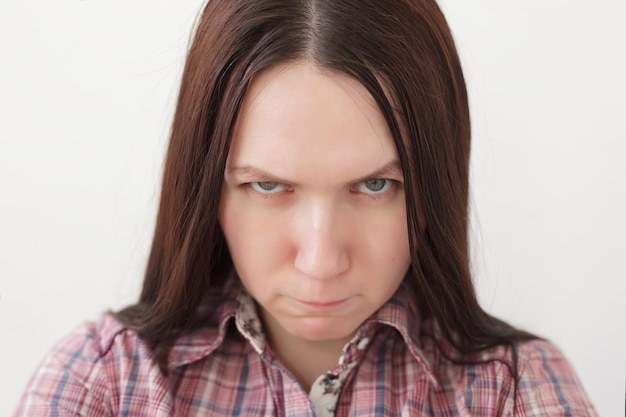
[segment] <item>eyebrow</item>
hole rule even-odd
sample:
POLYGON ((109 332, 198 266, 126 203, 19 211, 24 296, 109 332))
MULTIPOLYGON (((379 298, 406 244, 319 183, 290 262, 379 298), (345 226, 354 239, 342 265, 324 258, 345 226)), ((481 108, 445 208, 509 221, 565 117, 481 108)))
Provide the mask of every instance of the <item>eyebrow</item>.
MULTIPOLYGON (((229 175, 233 175, 253 179, 262 178, 272 182, 289 183, 290 181, 280 178, 264 170, 248 165, 238 166, 228 167, 225 172, 229 175)), ((395 175, 403 175, 401 165, 398 159, 393 159, 380 168, 369 174, 351 181, 357 183, 358 182, 373 178, 383 178, 395 175)))
POLYGON ((270 173, 258 168, 248 165, 238 167, 236 166, 232 167, 228 167, 226 170, 227 175, 233 175, 253 179, 259 178, 263 178, 271 181, 280 182, 286 182, 283 180, 270 173))
POLYGON ((395 174, 404 175, 402 170, 401 165, 398 159, 393 159, 379 169, 363 178, 359 179, 362 180, 373 178, 383 178, 388 176, 397 175, 395 174))

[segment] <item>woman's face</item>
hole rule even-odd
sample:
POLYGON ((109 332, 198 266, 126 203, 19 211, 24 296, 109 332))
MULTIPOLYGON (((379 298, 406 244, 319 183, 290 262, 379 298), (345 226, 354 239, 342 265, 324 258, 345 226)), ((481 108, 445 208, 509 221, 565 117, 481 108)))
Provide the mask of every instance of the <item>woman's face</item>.
POLYGON ((308 62, 280 66, 257 75, 249 87, 235 130, 226 168, 219 218, 236 270, 243 284, 259 305, 261 317, 272 341, 295 337, 308 341, 347 341, 364 321, 390 298, 399 286, 410 264, 402 173, 396 149, 384 118, 365 87, 342 73, 322 71, 308 62))

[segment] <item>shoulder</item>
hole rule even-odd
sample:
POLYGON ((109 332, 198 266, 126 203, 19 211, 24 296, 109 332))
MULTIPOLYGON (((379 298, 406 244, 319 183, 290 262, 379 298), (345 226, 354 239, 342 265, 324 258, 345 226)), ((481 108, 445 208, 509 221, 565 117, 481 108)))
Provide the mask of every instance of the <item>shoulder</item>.
POLYGON ((102 373, 118 372, 120 367, 127 362, 150 364, 156 365, 152 352, 148 344, 134 331, 126 327, 111 314, 107 314, 95 322, 87 322, 77 327, 57 343, 51 350, 44 360, 63 364, 63 369, 79 374, 90 373, 96 371, 107 371, 102 373))
POLYGON ((558 376, 556 375, 568 374, 574 376, 572 367, 560 349, 555 345, 548 341, 540 339, 523 341, 518 342, 516 347, 518 354, 518 367, 522 375, 527 377, 543 375, 547 376, 551 375, 558 376))
POLYGON ((534 410, 541 410, 546 415, 571 415, 584 416, 596 414, 572 365, 557 346, 547 341, 541 340, 520 342, 518 349, 519 355, 519 380, 517 390, 517 396, 520 407, 528 415, 535 415, 534 410))
POLYGON ((113 315, 105 315, 99 321, 85 323, 73 330, 56 344, 43 359, 32 377, 21 399, 15 416, 29 415, 42 416, 54 415, 63 416, 67 415, 94 416, 110 415, 127 387, 135 385, 144 372, 158 367, 148 347, 136 333, 126 328, 113 315), (137 369, 144 368, 140 374, 137 369))
POLYGON ((136 333, 129 329, 116 319, 114 315, 110 314, 105 314, 97 321, 83 323, 74 329, 63 338, 53 347, 52 352, 56 352, 60 354, 76 351, 81 352, 81 356, 86 358, 91 356, 94 359, 100 358, 109 354, 123 346, 135 345, 140 339, 136 333))
POLYGON ((595 416, 596 412, 587 396, 577 375, 571 364, 557 346, 545 340, 535 339, 516 342, 510 347, 499 346, 484 352, 479 358, 457 367, 460 378, 456 397, 461 399, 462 407, 482 415, 510 415, 533 416, 595 416))
POLYGON ((168 348, 167 363, 160 363, 150 344, 134 331, 123 324, 112 314, 107 314, 95 322, 87 322, 74 329, 54 346, 43 359, 31 378, 14 415, 19 416, 85 416, 94 417, 116 415, 170 415, 173 411, 173 402, 169 385, 180 376, 184 366, 196 362, 202 362, 221 346, 225 339, 236 305, 235 301, 227 297, 218 302, 203 304, 198 313, 204 325, 176 338, 168 348))

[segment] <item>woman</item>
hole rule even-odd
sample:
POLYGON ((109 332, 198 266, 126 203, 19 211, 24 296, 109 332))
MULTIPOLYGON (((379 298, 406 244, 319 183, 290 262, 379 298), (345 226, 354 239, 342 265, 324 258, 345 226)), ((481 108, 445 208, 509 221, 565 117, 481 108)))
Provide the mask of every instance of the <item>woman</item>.
POLYGON ((553 345, 490 316, 478 305, 471 279, 467 241, 470 126, 465 83, 449 28, 434 0, 210 0, 203 13, 187 58, 168 151, 156 228, 142 293, 137 304, 76 330, 49 354, 32 380, 15 415, 154 416, 235 415, 433 415, 596 415, 569 363, 553 345))

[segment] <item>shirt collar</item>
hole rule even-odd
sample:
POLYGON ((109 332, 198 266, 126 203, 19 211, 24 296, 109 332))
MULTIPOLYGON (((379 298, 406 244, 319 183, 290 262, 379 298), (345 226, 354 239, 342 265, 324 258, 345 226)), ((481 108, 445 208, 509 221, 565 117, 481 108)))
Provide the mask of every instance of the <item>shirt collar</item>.
POLYGON ((228 331, 230 320, 235 318, 238 303, 237 298, 241 291, 241 287, 238 280, 233 275, 227 281, 221 293, 206 296, 196 314, 198 323, 203 323, 200 327, 177 338, 170 350, 167 363, 169 369, 180 367, 202 359, 208 356, 221 346, 228 331))
MULTIPOLYGON (((202 318, 203 326, 186 335, 179 337, 173 345, 169 355, 168 365, 170 369, 182 366, 202 359, 208 356, 221 346, 228 330, 231 319, 235 321, 236 328, 243 337, 247 339, 256 352, 261 355, 267 352, 265 338, 253 299, 243 288, 237 277, 230 277, 221 295, 207 298, 197 313, 202 318)), ((361 325, 353 339, 345 346, 340 359, 339 368, 350 364, 358 355, 358 351, 363 350, 375 332, 378 325, 390 326, 398 331, 413 357, 432 381, 436 383, 430 363, 420 347, 420 316, 413 296, 414 292, 410 285, 405 280, 389 301, 361 325)))
POLYGON ((392 298, 375 313, 368 321, 394 328, 400 334, 410 353, 428 377, 433 383, 438 384, 437 378, 434 375, 431 363, 421 347, 421 339, 423 322, 415 300, 415 292, 414 287, 409 281, 411 276, 407 276, 392 298))

